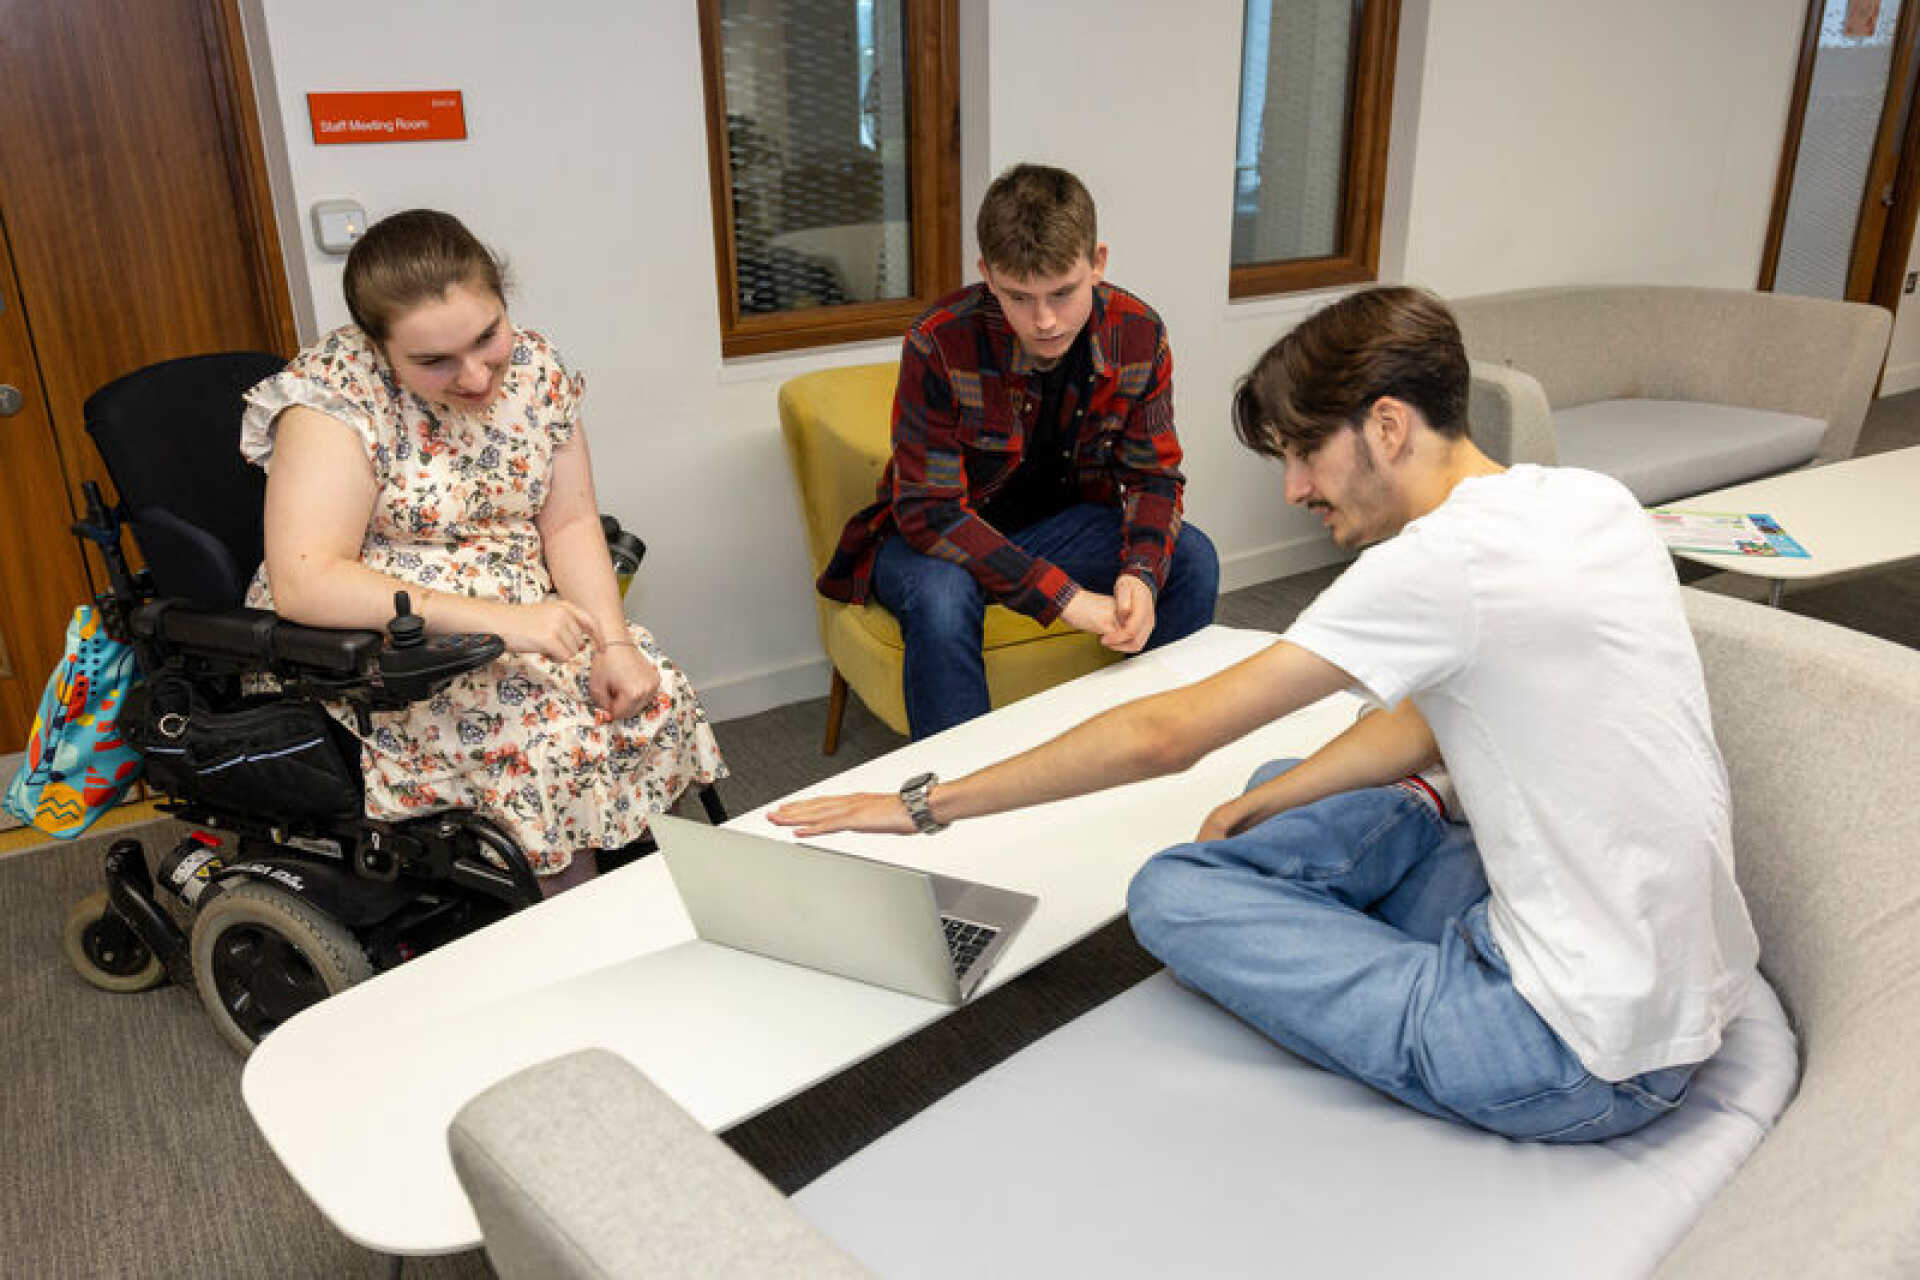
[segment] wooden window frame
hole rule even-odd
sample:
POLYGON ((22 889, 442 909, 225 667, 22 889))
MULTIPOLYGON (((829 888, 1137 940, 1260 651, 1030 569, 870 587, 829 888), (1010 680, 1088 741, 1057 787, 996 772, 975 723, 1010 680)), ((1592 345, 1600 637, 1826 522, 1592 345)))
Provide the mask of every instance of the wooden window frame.
POLYGON ((1400 8, 1400 0, 1352 0, 1355 55, 1348 90, 1345 160, 1338 252, 1320 257, 1229 266, 1229 298, 1238 300, 1374 281, 1378 274, 1400 8))
POLYGON ((721 27, 721 0, 699 0, 722 356, 748 356, 899 335, 936 300, 961 285, 959 199, 959 88, 957 0, 903 0, 908 54, 908 116, 913 294, 908 297, 749 315, 740 310, 721 27))

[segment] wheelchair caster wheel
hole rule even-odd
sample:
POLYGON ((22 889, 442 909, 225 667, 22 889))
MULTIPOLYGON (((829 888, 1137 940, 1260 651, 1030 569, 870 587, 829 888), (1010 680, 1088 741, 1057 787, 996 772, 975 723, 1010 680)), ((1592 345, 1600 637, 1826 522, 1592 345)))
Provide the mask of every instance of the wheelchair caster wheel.
POLYGON ((103 889, 86 896, 70 913, 63 932, 63 951, 83 979, 101 990, 123 993, 144 991, 160 984, 166 977, 162 962, 131 927, 108 913, 109 893, 103 889))
POLYGON ((290 1016, 372 975, 372 968, 364 950, 349 931, 296 896, 262 883, 243 883, 225 889, 200 912, 194 924, 191 945, 193 973, 203 1003, 222 1036, 242 1055, 290 1016))

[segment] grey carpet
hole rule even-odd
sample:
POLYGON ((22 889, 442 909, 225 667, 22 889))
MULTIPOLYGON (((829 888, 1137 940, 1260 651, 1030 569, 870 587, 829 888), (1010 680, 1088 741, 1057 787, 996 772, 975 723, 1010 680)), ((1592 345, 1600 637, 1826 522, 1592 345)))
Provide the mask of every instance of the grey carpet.
MULTIPOLYGON (((110 995, 87 986, 65 962, 60 947, 61 928, 73 904, 101 885, 100 856, 108 840, 134 833, 165 846, 171 824, 154 823, 61 847, 25 852, 0 861, 0 963, 8 977, 0 1022, 0 1124, 5 1145, 0 1186, 0 1271, 22 1277, 340 1277, 384 1275, 384 1261, 334 1233, 287 1177, 248 1120, 239 1092, 239 1059, 216 1038, 192 992, 171 985, 136 995, 110 995)), ((418 1275, 486 1275, 470 1263, 458 1271, 419 1270, 418 1275)))
MULTIPOLYGON (((99 886, 99 857, 109 836, 0 859, 0 1140, 0 1274, 28 1277, 373 1277, 385 1274, 385 1261, 338 1236, 291 1183, 248 1120, 239 1095, 239 1061, 217 1040, 191 992, 171 987, 127 997, 88 988, 65 964, 58 939, 72 904, 99 886)), ((943 1093, 1061 1022, 1135 982, 1153 967, 1120 922, 942 1023, 730 1132, 728 1139, 778 1185, 794 1189, 943 1093)), ((735 775, 721 790, 736 813, 896 748, 901 742, 854 702, 836 758, 819 756, 824 697, 716 726, 735 775)), ((1919 567, 1788 595, 1788 607, 1920 648, 1919 567)), ((1218 618, 1231 625, 1279 629, 1338 572, 1331 568, 1234 592, 1222 599, 1218 618)), ((1881 401, 1870 416, 1862 453, 1920 443, 1920 392, 1881 401)), ((407 1262, 408 1277, 486 1277, 485 1258, 476 1252, 407 1262)), ((1713 575, 1699 585, 1738 594, 1751 588, 1731 575, 1713 575)), ((158 850, 166 834, 149 827, 137 832, 158 850)))

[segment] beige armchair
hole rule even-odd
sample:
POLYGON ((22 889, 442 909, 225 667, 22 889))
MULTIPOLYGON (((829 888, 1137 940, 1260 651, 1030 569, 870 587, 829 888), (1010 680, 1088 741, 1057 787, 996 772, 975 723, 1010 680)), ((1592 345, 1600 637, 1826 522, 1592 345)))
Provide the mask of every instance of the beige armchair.
POLYGON ((1468 415, 1473 441, 1492 459, 1504 464, 1529 463, 1552 466, 1558 462, 1551 411, 1539 382, 1526 372, 1505 365, 1472 360, 1468 415))
POLYGON ((1598 470, 1621 478, 1644 504, 1658 503, 1805 465, 1851 457, 1886 353, 1892 317, 1878 306, 1751 291, 1684 287, 1591 285, 1542 288, 1452 300, 1477 377, 1472 411, 1497 429, 1510 422, 1526 449, 1507 460, 1558 463, 1598 470))

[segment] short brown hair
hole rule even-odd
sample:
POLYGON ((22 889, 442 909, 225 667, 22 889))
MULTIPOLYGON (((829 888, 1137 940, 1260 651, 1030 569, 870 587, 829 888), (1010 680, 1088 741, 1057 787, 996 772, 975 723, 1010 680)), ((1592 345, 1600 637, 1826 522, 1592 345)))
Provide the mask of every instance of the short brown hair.
POLYGON ((1098 243, 1096 211, 1091 195, 1078 178, 1063 169, 1034 164, 1019 164, 1001 173, 988 188, 976 217, 976 234, 982 259, 992 268, 1022 279, 1066 273, 1083 259, 1091 261, 1098 243))
POLYGON ((1410 404, 1440 435, 1459 439, 1467 435, 1468 361, 1458 325, 1444 303, 1430 292, 1395 285, 1357 292, 1318 311, 1268 349, 1236 388, 1231 411, 1240 441, 1258 452, 1279 458, 1289 446, 1308 454, 1339 430, 1358 427, 1374 401, 1389 395, 1410 404))
POLYGON ((391 215, 371 225, 349 252, 343 283, 347 307, 354 323, 376 343, 384 345, 395 321, 406 311, 423 302, 443 297, 455 284, 479 284, 504 302, 506 293, 505 271, 501 262, 453 215, 431 209, 413 209, 391 215))

